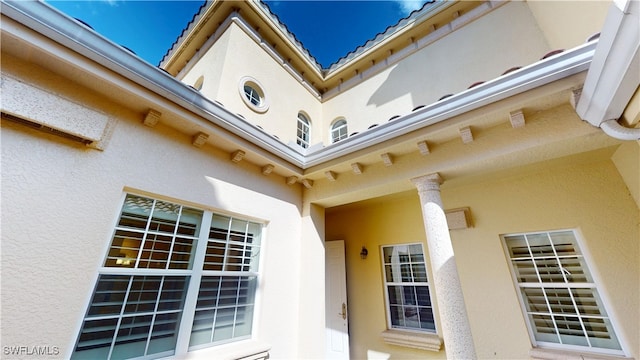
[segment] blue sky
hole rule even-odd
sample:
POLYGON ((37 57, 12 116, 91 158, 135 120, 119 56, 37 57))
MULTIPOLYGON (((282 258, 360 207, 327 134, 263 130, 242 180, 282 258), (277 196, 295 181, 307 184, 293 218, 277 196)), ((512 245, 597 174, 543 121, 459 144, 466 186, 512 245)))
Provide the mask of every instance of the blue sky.
MULTIPOLYGON (((304 1, 278 0, 267 2, 268 6, 295 35, 318 61, 322 66, 326 67, 387 28, 423 5, 424 0, 350 1, 304 1)), ((165 1, 99 0, 69 1, 65 0, 61 1, 45 0, 51 5, 72 17, 77 18, 89 24, 98 32, 111 40, 132 50, 141 57, 152 64, 157 65, 167 50, 204 2, 200 0, 165 1)))

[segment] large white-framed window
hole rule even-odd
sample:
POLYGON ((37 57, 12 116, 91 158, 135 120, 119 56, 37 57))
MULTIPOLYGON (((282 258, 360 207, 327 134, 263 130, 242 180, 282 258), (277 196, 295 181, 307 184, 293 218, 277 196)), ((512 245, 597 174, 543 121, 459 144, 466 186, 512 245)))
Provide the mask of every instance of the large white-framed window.
POLYGON ((532 340, 535 346, 581 351, 586 351, 623 355, 621 347, 586 261, 578 243, 578 233, 574 230, 559 230, 506 235, 502 236, 511 267, 513 277, 527 322, 532 340))
POLYGON ((420 242, 411 244, 381 246, 384 273, 385 301, 386 299, 388 327, 392 329, 399 329, 435 333, 436 329, 430 287, 428 280, 423 246, 420 242))
POLYGON ((122 359, 135 358, 152 359, 169 356, 199 348, 250 338, 251 334, 262 230, 263 224, 194 208, 167 201, 127 193, 103 266, 99 270, 99 274, 71 359, 122 359), (180 342, 185 344, 178 349, 180 342))
POLYGON ((304 148, 308 148, 310 140, 310 133, 311 125, 309 120, 304 114, 300 112, 297 118, 297 144, 304 148))
POLYGON ((348 133, 347 122, 345 119, 341 119, 336 121, 332 124, 330 134, 332 143, 334 143, 347 138, 348 137, 348 133))

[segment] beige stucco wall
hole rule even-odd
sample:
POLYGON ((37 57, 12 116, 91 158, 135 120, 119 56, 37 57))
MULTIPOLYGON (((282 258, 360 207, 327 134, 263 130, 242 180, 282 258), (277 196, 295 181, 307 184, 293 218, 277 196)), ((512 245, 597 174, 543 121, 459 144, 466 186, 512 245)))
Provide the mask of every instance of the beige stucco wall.
POLYGON ((526 2, 529 7, 531 12, 548 42, 553 49, 570 49, 584 42, 591 36, 601 31, 608 9, 612 2, 607 0, 596 0, 592 1, 576 0, 551 1, 539 0, 529 0, 526 2))
MULTIPOLYGON (((512 2, 502 6, 483 17, 449 34, 367 80, 323 103, 323 111, 327 136, 330 122, 341 115, 347 119, 350 133, 364 131, 372 124, 386 123, 391 116, 398 115, 406 115, 415 107, 434 103, 444 95, 462 92, 475 82, 492 80, 511 67, 528 65, 537 61, 550 49, 525 3, 519 2, 512 2)), ((325 143, 330 143, 326 136, 325 143)))
MULTIPOLYGON (((561 229, 577 229, 582 236, 581 244, 619 336, 628 355, 638 358, 640 346, 638 324, 640 305, 639 301, 640 255, 637 241, 640 236, 637 224, 639 211, 611 160, 550 167, 493 180, 453 187, 442 186, 442 196, 446 209, 470 206, 474 228, 451 231, 452 239, 478 358, 527 358, 531 344, 500 238, 500 234, 561 229)), ((352 358, 364 358, 368 349, 390 354, 392 359, 427 358, 443 358, 444 353, 418 352, 407 348, 385 345, 378 336, 386 327, 385 310, 379 245, 425 241, 424 230, 417 193, 412 193, 359 207, 348 206, 328 210, 326 218, 326 240, 344 239, 346 244, 347 280, 349 289, 351 349, 352 358), (358 255, 363 244, 369 249, 369 258, 363 261, 358 255)))
POLYGON ((54 346, 60 349, 60 358, 68 358, 74 346, 97 276, 97 270, 102 264, 122 202, 125 189, 135 189, 157 197, 188 203, 200 207, 268 222, 262 253, 262 277, 254 337, 272 344, 272 358, 297 358, 298 316, 290 307, 298 302, 299 262, 291 262, 292 254, 298 254, 301 229, 300 186, 287 186, 281 177, 262 177, 257 167, 247 163, 234 164, 228 160, 228 154, 208 146, 197 148, 191 145, 191 136, 181 134, 161 123, 154 128, 143 126, 141 114, 112 103, 66 79, 20 64, 5 55, 2 70, 41 87, 55 83, 55 92, 105 114, 115 122, 113 133, 104 151, 98 151, 6 121, 2 121, 2 345, 23 346, 54 346))
POLYGON ((288 73, 285 68, 256 43, 240 26, 232 22, 214 46, 193 66, 185 76, 183 81, 193 85, 199 76, 204 75, 204 85, 202 91, 204 95, 220 102, 228 109, 243 116, 248 122, 261 127, 269 134, 275 135, 285 143, 296 142, 297 116, 300 110, 307 115, 311 123, 311 145, 321 141, 321 103, 302 84, 288 73), (252 77, 262 86, 269 104, 269 109, 263 113, 256 112, 246 105, 239 90, 239 83, 244 76, 252 77))
MULTIPOLYGON (((382 262, 379 246, 384 245, 423 242, 425 253, 428 253, 420 209, 420 204, 416 194, 410 194, 395 200, 379 202, 366 206, 349 207, 344 211, 327 210, 326 219, 326 240, 345 240, 345 254, 349 310, 350 355, 352 359, 367 359, 369 350, 390 355, 392 359, 408 359, 427 358, 446 359, 445 352, 431 352, 385 344, 379 335, 388 327, 385 308, 382 262), (363 245, 368 249, 367 259, 361 259, 360 254, 363 245)), ((434 303, 436 298, 432 296, 434 303)))
POLYGON ((637 206, 640 207, 640 141, 629 141, 620 145, 612 157, 612 159, 618 171, 622 177, 628 189, 635 201, 637 206))

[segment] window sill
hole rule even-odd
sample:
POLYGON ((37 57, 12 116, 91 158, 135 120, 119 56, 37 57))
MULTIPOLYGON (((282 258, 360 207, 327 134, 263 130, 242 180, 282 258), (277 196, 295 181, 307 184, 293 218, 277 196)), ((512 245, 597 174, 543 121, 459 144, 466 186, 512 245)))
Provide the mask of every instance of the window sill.
POLYGON ((628 358, 630 357, 612 355, 588 353, 576 351, 571 351, 542 348, 532 348, 529 354, 532 359, 547 360, 623 360, 634 360, 634 358, 628 358))
POLYGON ((271 348, 271 344, 256 340, 244 340, 227 344, 191 351, 178 358, 183 359, 210 359, 214 358, 218 360, 261 360, 269 358, 269 351, 271 348))
POLYGON ((442 348, 442 341, 437 334, 432 334, 426 333, 422 334, 413 332, 404 331, 393 329, 382 331, 381 336, 386 343, 394 345, 407 347, 437 352, 442 348))

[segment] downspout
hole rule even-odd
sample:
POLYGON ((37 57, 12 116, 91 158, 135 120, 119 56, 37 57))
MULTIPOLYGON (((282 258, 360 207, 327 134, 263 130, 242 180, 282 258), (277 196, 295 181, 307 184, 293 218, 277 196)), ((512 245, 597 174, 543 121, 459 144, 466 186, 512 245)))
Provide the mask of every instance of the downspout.
POLYGON ((608 135, 614 138, 621 140, 625 140, 629 141, 636 140, 640 140, 640 128, 631 128, 621 125, 616 119, 604 120, 600 125, 600 128, 608 135))
POLYGON ((609 11, 589 70, 577 105, 576 111, 581 118, 594 126, 601 128, 607 135, 620 140, 640 140, 640 128, 626 127, 618 122, 633 95, 637 90, 640 84, 640 0, 614 0, 609 11))

